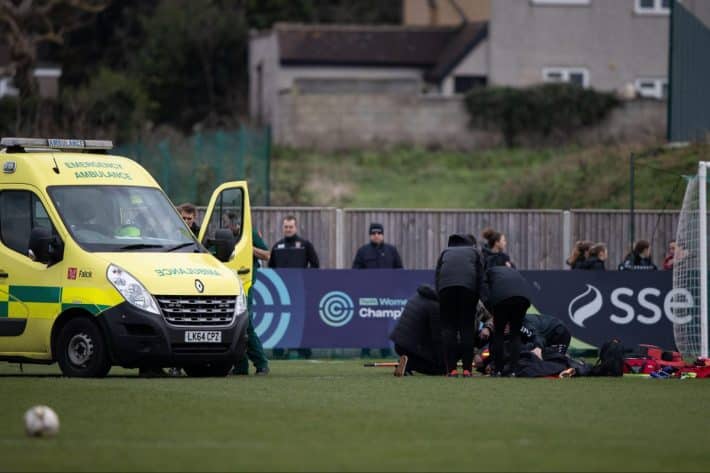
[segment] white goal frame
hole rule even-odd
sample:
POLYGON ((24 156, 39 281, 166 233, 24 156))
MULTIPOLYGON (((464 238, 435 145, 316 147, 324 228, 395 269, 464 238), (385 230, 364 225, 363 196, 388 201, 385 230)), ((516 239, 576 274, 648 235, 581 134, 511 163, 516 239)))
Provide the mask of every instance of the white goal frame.
POLYGON ((702 358, 708 358, 708 277, 707 224, 707 203, 706 199, 707 191, 707 170, 710 163, 703 161, 699 163, 698 173, 699 197, 699 234, 700 280, 700 346, 702 358))

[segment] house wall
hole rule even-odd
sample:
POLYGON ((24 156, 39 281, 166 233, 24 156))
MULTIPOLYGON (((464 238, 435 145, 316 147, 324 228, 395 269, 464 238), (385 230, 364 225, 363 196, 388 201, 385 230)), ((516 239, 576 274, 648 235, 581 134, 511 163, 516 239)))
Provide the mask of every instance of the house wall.
POLYGON ((250 117, 255 123, 271 124, 278 111, 278 78, 280 73, 278 39, 274 32, 252 35, 249 44, 249 76, 250 84, 249 93, 250 117), (261 79, 261 85, 258 84, 261 79))
POLYGON ((446 96, 450 96, 454 94, 454 78, 457 76, 488 76, 490 67, 490 46, 488 40, 484 40, 459 63, 454 69, 442 82, 442 94, 446 96))
MULTIPOLYGON (((446 26, 461 24, 461 17, 448 0, 403 0, 403 22, 405 25, 428 26, 446 26), (435 7, 433 10, 430 5, 435 7)), ((491 0, 456 0, 457 3, 464 12, 469 21, 480 21, 490 19, 491 0)))
POLYGON ((510 0, 497 0, 492 3, 490 30, 490 68, 489 83, 514 86, 524 86, 541 82, 543 67, 555 66, 586 67, 589 71, 591 87, 603 90, 617 90, 641 77, 662 78, 667 76, 669 15, 642 15, 634 12, 634 0, 591 0, 585 5, 534 5, 532 1, 510 0))
POLYGON ((369 67, 359 67, 341 66, 337 67, 319 66, 280 66, 278 81, 278 90, 282 91, 293 88, 296 80, 303 79, 343 79, 364 81, 371 80, 401 80, 422 82, 423 69, 413 68, 369 67))

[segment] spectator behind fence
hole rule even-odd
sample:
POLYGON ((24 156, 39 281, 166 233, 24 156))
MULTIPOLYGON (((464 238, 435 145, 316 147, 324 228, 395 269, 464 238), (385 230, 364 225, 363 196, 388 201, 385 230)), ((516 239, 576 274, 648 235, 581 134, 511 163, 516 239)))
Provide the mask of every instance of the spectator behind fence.
POLYGON ((608 255, 606 246, 602 243, 597 243, 589 249, 587 258, 582 262, 580 264, 578 269, 585 270, 598 270, 605 271, 605 262, 608 255))
MULTIPOLYGON (((359 248, 354 259, 352 266, 353 269, 399 269, 403 268, 402 262, 400 256, 396 247, 384 242, 384 228, 382 224, 378 223, 371 223, 369 227, 369 232, 370 242, 359 248)), ((391 352, 389 348, 381 348, 381 357, 387 357, 391 356, 391 352)), ((362 348, 361 353, 361 357, 370 357, 370 348, 362 348)))
POLYGON ((201 228, 196 221, 197 211, 195 205, 188 203, 183 203, 177 207, 183 219, 197 239, 201 228))
MULTIPOLYGON (((297 221, 294 215, 289 215, 284 218, 282 227, 284 238, 278 241, 272 248, 269 263, 269 268, 311 268, 315 269, 319 268, 319 260, 315 250, 311 242, 300 237, 297 233, 297 221)), ((297 350, 301 356, 307 359, 311 357, 312 352, 310 348, 301 348, 297 350)), ((274 348, 273 353, 274 357, 282 357, 284 353, 283 349, 278 349, 274 348)))
POLYGON ((650 243, 645 240, 640 240, 635 243, 631 252, 626 257, 623 262, 619 265, 618 270, 622 271, 623 270, 641 271, 656 270, 658 269, 652 261, 650 243))
POLYGON ((571 253, 566 262, 568 266, 572 269, 582 269, 582 266, 588 254, 589 249, 593 246, 593 242, 586 240, 580 240, 575 243, 571 253))
POLYGON ((440 305, 443 344, 445 352, 445 365, 450 377, 458 377, 457 361, 463 359, 463 377, 472 377, 473 354, 476 328, 475 323, 478 302, 483 290, 484 271, 482 257, 476 248, 476 241, 473 235, 454 234, 449 237, 448 247, 442 251, 437 263, 435 278, 440 305))
POLYGON ((507 241, 504 234, 496 231, 492 228, 487 228, 483 231, 482 236, 485 242, 482 251, 484 258, 485 268, 490 268, 496 266, 506 266, 514 268, 515 266, 511 261, 509 255, 505 252, 507 247, 507 241))
POLYGON ((664 270, 673 270, 674 260, 677 245, 675 240, 671 240, 668 244, 668 252, 664 259, 662 266, 664 270))

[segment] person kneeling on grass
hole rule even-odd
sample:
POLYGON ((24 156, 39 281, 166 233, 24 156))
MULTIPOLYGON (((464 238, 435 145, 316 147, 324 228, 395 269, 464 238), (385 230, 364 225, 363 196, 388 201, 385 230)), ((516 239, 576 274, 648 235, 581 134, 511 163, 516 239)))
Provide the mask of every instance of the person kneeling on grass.
POLYGON ((434 288, 429 285, 421 285, 417 290, 416 294, 408 300, 398 321, 389 338, 394 342, 396 352, 400 357, 399 364, 395 370, 395 376, 411 375, 415 372, 430 375, 444 375, 446 370, 443 358, 444 352, 441 329, 438 295, 434 288))

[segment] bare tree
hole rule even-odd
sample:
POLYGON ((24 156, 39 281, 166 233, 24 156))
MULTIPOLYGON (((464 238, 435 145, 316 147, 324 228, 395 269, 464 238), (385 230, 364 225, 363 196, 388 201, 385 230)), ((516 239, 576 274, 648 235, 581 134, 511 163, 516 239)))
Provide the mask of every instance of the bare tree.
POLYGON ((43 44, 63 45, 65 33, 78 29, 94 20, 95 15, 104 9, 111 0, 0 0, 0 31, 9 47, 11 62, 10 66, 14 73, 14 81, 22 97, 31 97, 37 94, 37 83, 33 73, 37 62, 38 48, 43 44))

